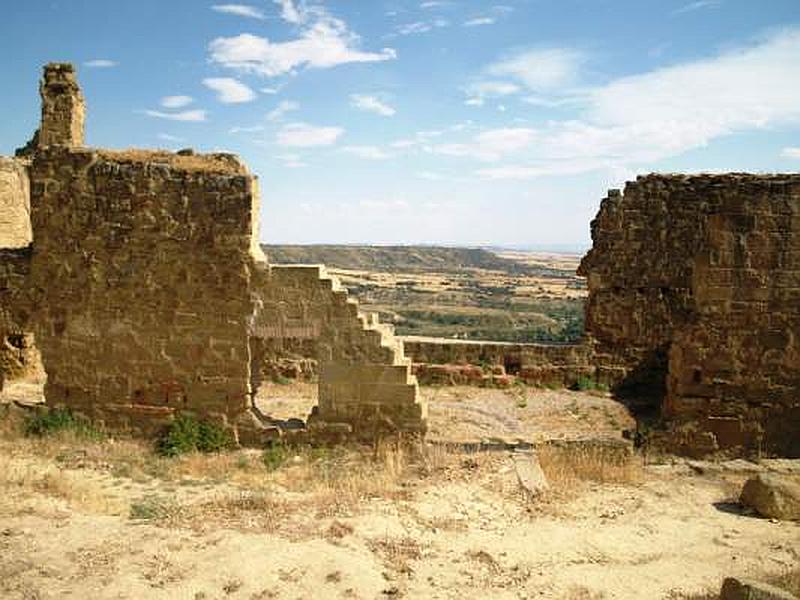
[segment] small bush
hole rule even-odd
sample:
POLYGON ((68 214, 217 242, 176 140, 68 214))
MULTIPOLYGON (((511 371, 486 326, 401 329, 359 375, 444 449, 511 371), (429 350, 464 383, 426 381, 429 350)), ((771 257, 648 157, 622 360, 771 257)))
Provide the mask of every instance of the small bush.
POLYGON ((285 447, 281 445, 273 445, 264 450, 262 454, 262 461, 268 471, 275 471, 285 464, 288 459, 288 453, 285 447))
POLYGON ((274 383, 278 385, 290 385, 292 382, 292 380, 280 374, 275 374, 272 379, 273 383, 274 383))
POLYGON ((218 452, 233 446, 233 439, 229 431, 216 424, 197 420, 193 415, 182 414, 175 419, 157 445, 157 450, 161 455, 171 457, 197 451, 207 453, 218 452))
POLYGON ((98 440, 103 438, 104 434, 93 425, 88 419, 75 415, 71 411, 64 409, 52 409, 27 418, 24 424, 25 435, 41 437, 68 431, 81 438, 98 440))
POLYGON ((603 392, 608 391, 608 386, 602 383, 596 381, 590 377, 583 376, 578 378, 577 382, 569 388, 575 391, 601 391, 603 392))
POLYGON ((130 507, 129 518, 133 520, 154 520, 167 517, 174 509, 169 503, 162 498, 157 496, 146 496, 133 502, 130 507))

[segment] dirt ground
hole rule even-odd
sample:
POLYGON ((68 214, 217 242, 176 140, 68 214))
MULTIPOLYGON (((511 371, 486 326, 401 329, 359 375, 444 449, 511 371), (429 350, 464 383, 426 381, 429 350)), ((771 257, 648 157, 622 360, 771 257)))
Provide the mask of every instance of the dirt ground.
MULTIPOLYGON (((449 598, 659 599, 717 590, 724 576, 763 576, 800 568, 800 524, 761 519, 743 512, 735 501, 743 480, 754 470, 765 469, 800 474, 798 461, 702 463, 671 459, 645 464, 640 456, 612 464, 587 452, 544 451, 539 455, 552 490, 532 501, 519 488, 511 451, 469 453, 443 443, 412 447, 293 449, 280 456, 244 449, 219 455, 160 458, 144 443, 121 439, 90 440, 67 435, 40 439, 23 437, 15 410, 4 416, 0 406, 0 599, 92 598, 96 599, 449 598)), ((430 401, 433 438, 461 440, 499 436, 543 439, 614 435, 629 417, 608 397, 529 389, 521 400, 518 392, 468 388, 422 388, 430 401)), ((313 403, 312 387, 292 384, 261 398, 275 416, 297 416, 300 405, 313 403)))

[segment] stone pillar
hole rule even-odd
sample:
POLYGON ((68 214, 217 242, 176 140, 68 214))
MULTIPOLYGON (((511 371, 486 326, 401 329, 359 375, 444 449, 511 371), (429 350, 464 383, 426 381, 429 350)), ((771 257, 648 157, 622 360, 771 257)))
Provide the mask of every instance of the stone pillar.
POLYGON ((44 68, 44 73, 40 85, 40 93, 42 101, 42 115, 37 146, 42 147, 53 145, 72 146, 83 146, 84 139, 85 102, 76 78, 74 65, 67 63, 49 63, 44 68))

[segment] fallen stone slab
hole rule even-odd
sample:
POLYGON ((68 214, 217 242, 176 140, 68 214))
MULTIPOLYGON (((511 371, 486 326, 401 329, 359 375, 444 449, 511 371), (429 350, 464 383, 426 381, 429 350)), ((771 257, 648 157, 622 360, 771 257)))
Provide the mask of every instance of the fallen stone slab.
POLYGON ((741 504, 751 508, 764 517, 785 520, 800 520, 800 484, 782 476, 771 474, 761 473, 747 480, 742 490, 740 497, 741 504))
POLYGON ((539 462, 538 458, 534 451, 530 450, 517 450, 512 454, 519 484, 529 499, 536 499, 544 493, 549 490, 549 484, 539 462))
POLYGON ((734 578, 726 578, 723 583, 720 595, 720 600, 800 600, 794 595, 780 588, 767 584, 751 580, 734 578))

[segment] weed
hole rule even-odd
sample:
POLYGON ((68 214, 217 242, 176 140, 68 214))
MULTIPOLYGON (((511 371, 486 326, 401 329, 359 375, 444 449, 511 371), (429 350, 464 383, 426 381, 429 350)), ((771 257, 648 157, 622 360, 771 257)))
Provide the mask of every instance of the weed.
POLYGON ((129 518, 135 520, 154 520, 163 518, 173 512, 173 508, 162 498, 158 496, 146 496, 136 501, 132 502, 130 508, 129 518))
POLYGON ((606 384, 598 382, 590 377, 582 376, 569 388, 575 391, 599 391, 604 392, 608 391, 608 387, 606 384))
POLYGON ((262 452, 262 461, 268 471, 275 471, 285 464, 288 459, 288 453, 286 449, 283 445, 276 444, 269 447, 262 452))
POLYGON ((229 431, 217 424, 197 420, 194 416, 187 414, 181 414, 170 425, 164 436, 157 443, 157 452, 164 456, 172 457, 197 451, 206 453, 217 452, 233 446, 233 439, 229 431))
POLYGON ((273 383, 280 385, 290 385, 292 382, 292 380, 280 374, 275 374, 272 378, 273 383))
POLYGON ((25 435, 42 437, 64 432, 72 433, 77 437, 84 439, 97 440, 102 440, 106 436, 86 418, 75 415, 70 410, 60 409, 53 409, 29 417, 24 424, 25 435))

